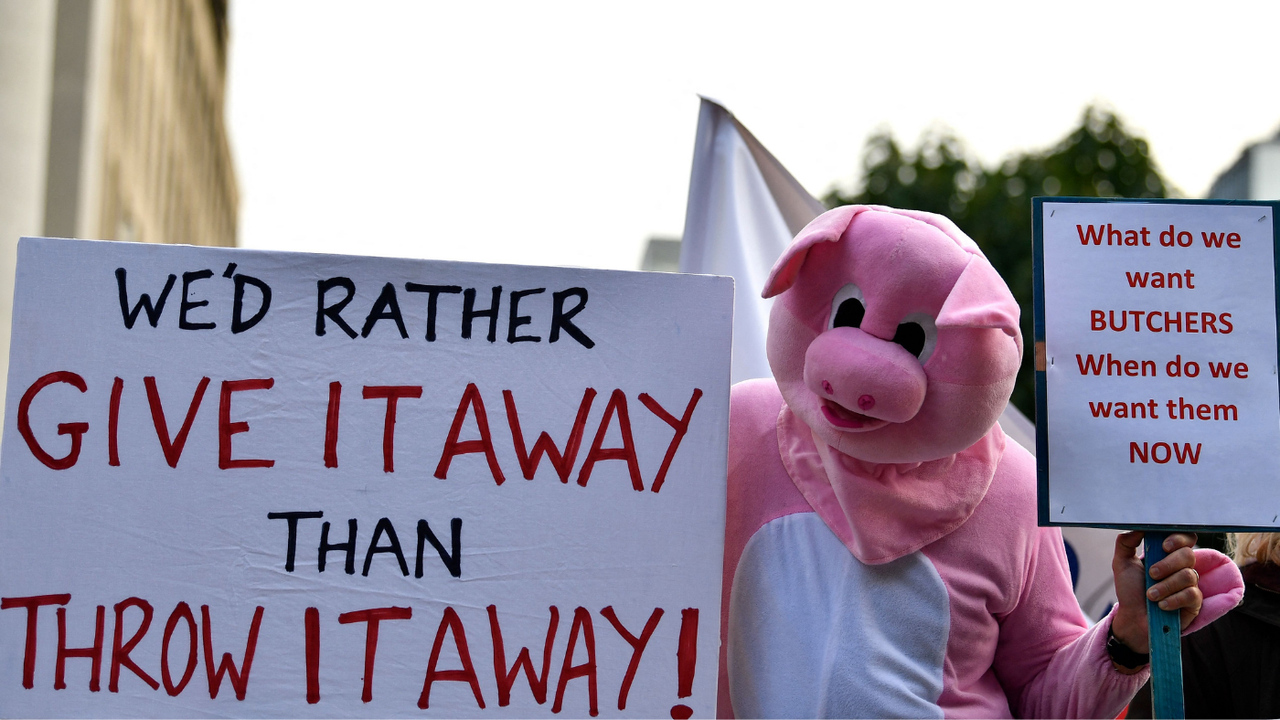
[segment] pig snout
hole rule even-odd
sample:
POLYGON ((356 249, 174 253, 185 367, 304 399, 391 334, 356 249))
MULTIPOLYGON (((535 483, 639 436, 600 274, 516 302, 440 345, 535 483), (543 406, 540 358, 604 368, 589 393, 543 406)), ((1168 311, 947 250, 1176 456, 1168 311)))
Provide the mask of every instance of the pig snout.
POLYGON ((905 422, 914 417, 922 405, 927 390, 927 377, 918 359, 902 347, 892 342, 878 338, 857 328, 839 327, 820 334, 808 347, 805 358, 804 381, 807 387, 826 402, 838 404, 839 408, 829 408, 828 418, 839 427, 856 429, 865 425, 857 416, 894 423, 905 422))

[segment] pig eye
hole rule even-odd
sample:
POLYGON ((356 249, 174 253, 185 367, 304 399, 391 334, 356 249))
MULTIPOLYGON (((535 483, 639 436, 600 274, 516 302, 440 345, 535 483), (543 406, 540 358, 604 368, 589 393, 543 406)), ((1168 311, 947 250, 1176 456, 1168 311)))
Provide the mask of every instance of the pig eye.
POLYGON ((911 313, 898 326, 893 341, 903 347, 917 357, 922 365, 929 359, 936 345, 937 337, 936 323, 933 318, 923 313, 911 313))
POLYGON ((909 322, 898 325, 893 341, 902 346, 918 358, 924 348, 925 338, 925 334, 924 329, 917 323, 913 322, 909 322))
POLYGON ((839 327, 859 327, 865 315, 865 306, 862 292, 855 284, 847 284, 838 291, 833 299, 829 323, 829 329, 839 327))

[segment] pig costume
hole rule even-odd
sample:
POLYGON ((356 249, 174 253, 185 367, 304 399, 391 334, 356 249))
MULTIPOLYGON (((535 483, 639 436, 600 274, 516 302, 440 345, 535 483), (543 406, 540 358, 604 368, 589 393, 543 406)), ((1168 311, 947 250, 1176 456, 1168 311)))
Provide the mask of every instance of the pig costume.
MULTIPOLYGON (((719 714, 723 717, 1115 717, 1146 679, 1149 671, 1127 676, 1114 669, 1105 650, 1110 615, 1090 629, 1073 596, 1060 531, 1037 526, 1035 460, 1027 451, 1007 439, 996 422, 1010 395, 1023 351, 1017 302, 974 243, 943 216, 872 206, 848 206, 827 212, 810 223, 775 264, 763 296, 779 296, 772 309, 767 350, 776 381, 748 381, 732 388, 719 714)), ((1235 567, 1220 553, 1196 551, 1204 605, 1190 632, 1237 604, 1243 588, 1235 567)))

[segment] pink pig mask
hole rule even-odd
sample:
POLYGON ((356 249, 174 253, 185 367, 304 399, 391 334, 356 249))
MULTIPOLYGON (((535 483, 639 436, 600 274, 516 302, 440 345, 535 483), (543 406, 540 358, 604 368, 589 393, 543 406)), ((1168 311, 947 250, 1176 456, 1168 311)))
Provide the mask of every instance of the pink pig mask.
POLYGON ((1021 361, 1022 341, 1018 326, 1019 309, 1006 285, 973 242, 944 216, 877 206, 848 206, 825 212, 804 228, 772 269, 762 296, 780 296, 772 308, 767 345, 769 362, 786 403, 820 440, 844 454, 870 463, 916 463, 940 459, 970 447, 989 431, 1005 407, 1021 361))

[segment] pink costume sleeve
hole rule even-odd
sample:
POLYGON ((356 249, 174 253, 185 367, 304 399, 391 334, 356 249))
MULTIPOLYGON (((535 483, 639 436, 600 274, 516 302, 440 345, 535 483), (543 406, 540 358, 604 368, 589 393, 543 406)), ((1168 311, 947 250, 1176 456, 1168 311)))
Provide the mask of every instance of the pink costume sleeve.
POLYGON ((1023 588, 1015 608, 1000 620, 1001 626, 994 667, 1009 700, 1010 709, 1017 717, 1116 717, 1149 676, 1147 669, 1135 675, 1124 675, 1114 669, 1105 650, 1105 643, 1111 620, 1110 615, 1089 629, 1069 584, 1070 576, 1060 531, 1051 527, 1039 530, 1038 545, 1029 555, 1023 588))
MULTIPOLYGON (((1114 612, 1088 629, 1068 583, 1069 576, 1060 530, 1040 529, 1038 548, 1030 555, 1025 584, 1016 608, 1003 617, 994 668, 1007 694, 1011 710, 1018 717, 1116 717, 1149 676, 1149 668, 1131 676, 1116 672, 1104 648, 1114 612)), ((1244 587, 1238 571, 1228 558, 1214 551, 1198 550, 1196 556, 1205 600, 1201 613, 1187 632, 1197 629, 1226 613, 1240 601, 1244 587)))

